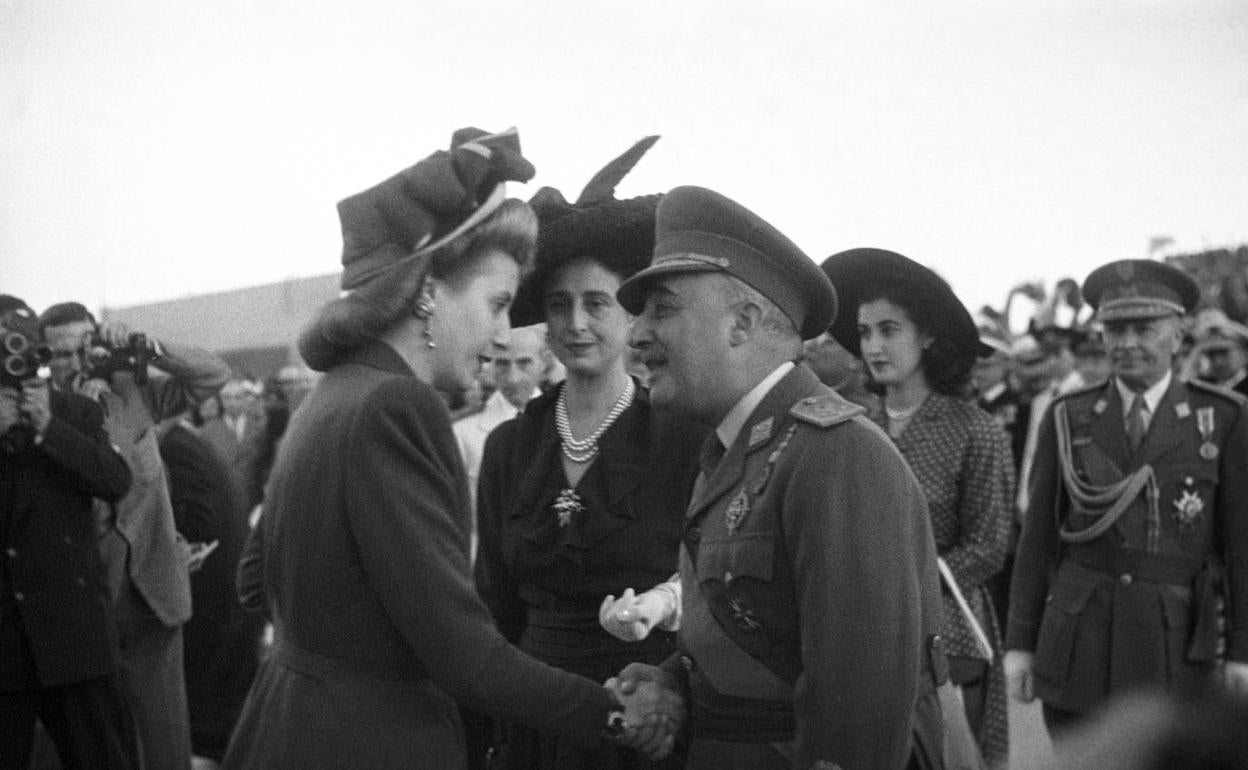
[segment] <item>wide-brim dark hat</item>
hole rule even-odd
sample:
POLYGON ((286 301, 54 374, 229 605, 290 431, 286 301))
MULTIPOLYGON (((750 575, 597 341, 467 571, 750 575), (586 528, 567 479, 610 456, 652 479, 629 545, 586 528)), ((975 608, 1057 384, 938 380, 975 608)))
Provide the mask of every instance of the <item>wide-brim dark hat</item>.
POLYGON ((615 187, 659 137, 647 136, 595 174, 575 202, 569 204, 558 190, 544 186, 530 201, 539 218, 537 253, 533 268, 521 284, 511 310, 511 323, 515 328, 545 321, 544 296, 548 283, 562 267, 575 260, 583 258, 591 259, 625 280, 650 264, 655 240, 655 210, 662 195, 655 194, 620 200, 614 198, 615 187))
POLYGON ((860 336, 858 329, 858 308, 863 302, 884 292, 919 298, 937 311, 931 314, 935 327, 924 330, 936 337, 947 340, 970 357, 990 356, 994 349, 980 341, 978 330, 969 312, 946 281, 930 269, 898 253, 878 248, 857 248, 833 254, 820 265, 834 286, 841 301, 842 311, 828 330, 840 344, 861 358, 860 336))

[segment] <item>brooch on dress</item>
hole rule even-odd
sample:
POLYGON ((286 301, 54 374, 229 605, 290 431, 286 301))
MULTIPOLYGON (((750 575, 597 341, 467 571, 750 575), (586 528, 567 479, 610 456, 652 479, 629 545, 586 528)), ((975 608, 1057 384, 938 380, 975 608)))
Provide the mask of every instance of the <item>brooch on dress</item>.
POLYGON ((584 512, 584 507, 578 494, 572 488, 564 488, 556 499, 552 507, 558 519, 558 524, 561 528, 569 525, 573 516, 584 512))
POLYGON ((1187 488, 1173 502, 1175 509, 1174 519, 1183 527, 1191 527, 1204 509, 1204 502, 1194 489, 1192 480, 1189 476, 1186 480, 1187 488))

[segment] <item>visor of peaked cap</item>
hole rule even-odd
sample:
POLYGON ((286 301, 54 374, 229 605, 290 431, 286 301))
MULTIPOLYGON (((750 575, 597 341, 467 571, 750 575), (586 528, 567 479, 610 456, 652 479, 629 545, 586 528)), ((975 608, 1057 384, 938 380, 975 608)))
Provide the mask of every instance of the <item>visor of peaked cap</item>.
POLYGON ((500 134, 488 134, 478 129, 462 129, 453 135, 451 151, 439 151, 373 187, 339 202, 338 208, 344 241, 342 287, 345 291, 356 288, 397 266, 420 259, 481 222, 501 204, 505 197, 505 181, 526 181, 533 177, 533 166, 521 156, 518 136, 514 128, 500 134))
POLYGON ((1100 322, 1158 318, 1174 314, 1181 316, 1194 309, 1200 298, 1200 290, 1195 281, 1182 271, 1165 263, 1139 259, 1111 262, 1096 269, 1087 277, 1082 288, 1083 296, 1096 311, 1096 319, 1100 322))
POLYGON ((657 208, 654 256, 650 266, 633 276, 622 285, 616 296, 627 311, 636 315, 643 309, 647 290, 654 280, 664 276, 700 272, 722 272, 743 281, 775 303, 791 320, 803 339, 811 339, 825 332, 837 313, 837 293, 818 266, 790 240, 767 222, 736 202, 716 192, 701 187, 681 186, 664 195, 657 208))
POLYGON ((980 341, 979 332, 969 312, 946 281, 930 269, 898 253, 878 248, 856 248, 832 255, 822 263, 822 270, 835 286, 842 303, 843 311, 829 330, 836 340, 856 356, 861 357, 860 335, 858 329, 858 309, 863 302, 885 289, 894 289, 892 293, 917 298, 934 307, 937 328, 926 330, 935 336, 949 340, 960 351, 976 357, 990 355, 994 349, 980 341))
POLYGON ((648 135, 596 173, 574 203, 569 203, 557 189, 543 186, 529 203, 538 214, 540 225, 535 265, 521 285, 511 311, 512 326, 526 326, 544 321, 544 295, 548 283, 562 266, 577 258, 589 257, 624 280, 649 264, 654 245, 655 210, 661 196, 657 194, 621 200, 614 198, 616 186, 659 137, 648 135))

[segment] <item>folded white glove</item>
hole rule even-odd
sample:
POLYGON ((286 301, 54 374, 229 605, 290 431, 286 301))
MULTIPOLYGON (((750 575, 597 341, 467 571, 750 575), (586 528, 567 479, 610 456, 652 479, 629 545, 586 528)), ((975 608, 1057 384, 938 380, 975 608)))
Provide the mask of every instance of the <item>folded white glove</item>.
POLYGON ((612 595, 607 596, 600 607, 599 617, 601 626, 615 637, 625 641, 638 641, 646 638, 654 626, 670 631, 678 630, 680 622, 681 592, 679 579, 657 585, 651 589, 638 595, 631 588, 625 589, 623 595, 617 599, 612 595))

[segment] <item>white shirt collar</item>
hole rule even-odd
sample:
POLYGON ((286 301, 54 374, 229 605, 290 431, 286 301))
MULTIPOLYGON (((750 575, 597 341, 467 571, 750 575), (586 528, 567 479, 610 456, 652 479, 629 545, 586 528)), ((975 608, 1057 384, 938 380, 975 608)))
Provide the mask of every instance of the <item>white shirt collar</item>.
MULTIPOLYGON (((1160 402, 1170 385, 1172 378, 1172 373, 1168 370, 1162 379, 1146 390, 1143 394, 1150 415, 1155 414, 1160 402)), ((1113 378, 1123 403, 1122 406, 1124 418, 1129 411, 1134 394, 1119 378, 1113 378)))
POLYGON ((732 446, 748 418, 769 392, 794 366, 793 362, 787 361, 774 370, 734 405, 716 429, 717 435, 726 450, 732 446))
POLYGON ((980 399, 986 403, 990 403, 1006 391, 1007 385, 1003 382, 999 382, 986 390, 981 394, 980 399))

